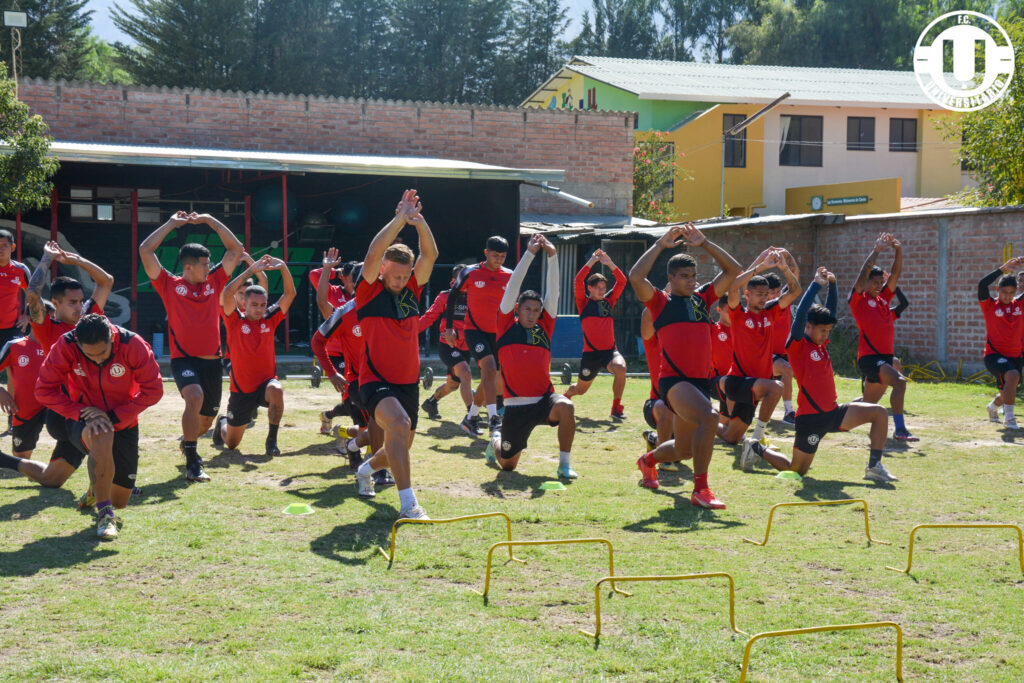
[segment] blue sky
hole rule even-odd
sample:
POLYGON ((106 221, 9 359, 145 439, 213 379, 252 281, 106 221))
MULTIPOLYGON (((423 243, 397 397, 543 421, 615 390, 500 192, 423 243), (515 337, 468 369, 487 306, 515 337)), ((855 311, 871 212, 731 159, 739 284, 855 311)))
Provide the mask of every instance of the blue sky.
MULTIPOLYGON (((94 32, 102 39, 109 42, 124 41, 125 37, 117 28, 110 18, 110 9, 113 5, 118 4, 125 8, 132 6, 128 0, 89 0, 86 8, 93 11, 92 19, 94 32)), ((592 6, 591 0, 563 0, 563 5, 569 9, 569 16, 572 21, 567 31, 567 38, 576 35, 579 27, 579 20, 584 10, 592 6)))

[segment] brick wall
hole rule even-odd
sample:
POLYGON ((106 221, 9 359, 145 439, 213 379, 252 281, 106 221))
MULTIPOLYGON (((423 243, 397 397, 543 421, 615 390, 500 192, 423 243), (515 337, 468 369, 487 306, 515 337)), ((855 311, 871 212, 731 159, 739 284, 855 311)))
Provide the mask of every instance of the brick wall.
POLYGON ((64 141, 323 153, 442 157, 503 166, 566 170, 563 190, 595 201, 593 210, 542 194, 534 188, 522 186, 521 210, 525 212, 629 215, 631 210, 633 129, 632 113, 582 112, 313 97, 98 85, 23 79, 18 96, 47 121, 55 138, 64 141))

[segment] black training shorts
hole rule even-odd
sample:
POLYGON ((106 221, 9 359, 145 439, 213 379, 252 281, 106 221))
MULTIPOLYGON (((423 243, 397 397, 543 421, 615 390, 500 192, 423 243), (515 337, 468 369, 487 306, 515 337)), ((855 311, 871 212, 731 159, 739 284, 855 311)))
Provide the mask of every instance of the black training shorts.
POLYGON ((197 385, 202 389, 204 396, 202 405, 200 409, 200 416, 215 417, 219 411, 222 394, 222 378, 223 374, 222 361, 218 359, 208 359, 192 357, 171 358, 171 368, 179 393, 185 387, 193 384, 197 385))
POLYGON ((815 454, 821 440, 827 433, 841 431, 840 427, 849 408, 849 404, 842 404, 830 411, 796 416, 794 448, 809 454, 815 454))

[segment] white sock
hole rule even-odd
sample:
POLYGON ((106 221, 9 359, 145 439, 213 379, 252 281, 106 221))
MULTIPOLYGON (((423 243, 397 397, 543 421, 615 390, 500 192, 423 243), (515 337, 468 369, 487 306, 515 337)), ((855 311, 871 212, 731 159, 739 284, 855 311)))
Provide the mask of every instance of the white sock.
POLYGON ((994 399, 988 404, 987 409, 990 411, 996 411, 999 406, 995 405, 995 401, 994 399))
POLYGON ((356 471, 359 476, 368 476, 379 470, 373 468, 370 463, 370 459, 369 458, 362 462, 356 471))
POLYGON ((1014 416, 1014 406, 1012 405, 1004 404, 1003 409, 1004 407, 1004 414, 1007 421, 1011 421, 1015 419, 1014 416))
POLYGON ((347 443, 346 448, 348 452, 353 453, 359 453, 360 449, 356 442, 356 438, 351 438, 347 443))
POLYGON ((409 510, 417 505, 417 499, 411 487, 397 491, 400 499, 400 506, 401 510, 409 510))
POLYGON ((793 404, 792 400, 784 400, 784 412, 789 413, 793 412, 793 404))
POLYGON ((759 441, 763 437, 764 431, 768 423, 757 418, 753 434, 753 439, 759 441))
POLYGON ((479 414, 480 410, 480 406, 477 406, 474 402, 469 408, 468 415, 470 418, 475 417, 479 414))
POLYGON ((559 451, 559 467, 568 467, 570 464, 570 452, 564 451, 559 451))
POLYGON ((487 408, 488 413, 492 418, 498 415, 496 404, 487 404, 486 408, 487 408))

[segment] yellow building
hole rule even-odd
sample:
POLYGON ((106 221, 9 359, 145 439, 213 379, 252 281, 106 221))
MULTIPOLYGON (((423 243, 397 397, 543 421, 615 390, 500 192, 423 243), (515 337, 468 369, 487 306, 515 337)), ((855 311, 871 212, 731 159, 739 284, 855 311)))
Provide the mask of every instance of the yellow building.
POLYGON ((724 203, 732 215, 832 212, 845 214, 899 212, 901 197, 940 197, 960 190, 971 182, 958 165, 958 143, 944 140, 938 128, 942 121, 955 125, 957 115, 936 107, 920 88, 912 72, 848 69, 756 66, 588 57, 575 57, 522 102, 523 107, 635 111, 637 138, 661 130, 684 156, 679 162, 689 178, 673 184, 673 203, 677 211, 691 220, 721 215, 720 194, 724 172, 724 203), (790 97, 723 146, 724 132, 788 91, 790 97))

